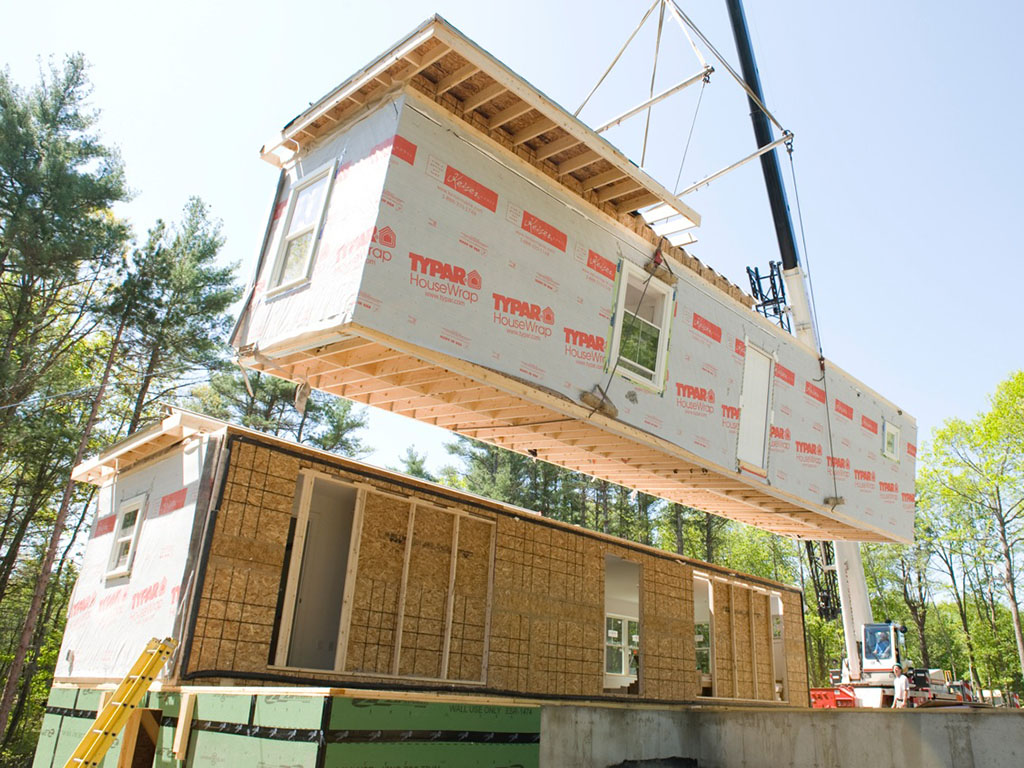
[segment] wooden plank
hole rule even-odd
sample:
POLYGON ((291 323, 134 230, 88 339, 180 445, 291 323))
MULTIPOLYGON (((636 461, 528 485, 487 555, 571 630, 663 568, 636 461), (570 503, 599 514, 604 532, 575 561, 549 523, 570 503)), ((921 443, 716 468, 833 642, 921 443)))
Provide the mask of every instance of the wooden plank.
POLYGON ((583 141, 572 135, 567 135, 541 146, 535 150, 535 158, 539 161, 543 160, 583 143, 583 141))
MULTIPOLYGON (((557 174, 561 176, 583 168, 596 162, 602 159, 597 153, 592 150, 585 150, 585 151, 565 160, 557 166, 557 174)), ((550 147, 549 143, 545 148, 550 147)))
POLYGON ((410 562, 414 528, 417 499, 413 498, 410 504, 403 560, 402 573, 397 610, 395 640, 393 652, 392 675, 399 675, 401 644, 404 621, 408 574, 410 562))
MULTIPOLYGON (((335 671, 342 671, 346 668, 348 647, 351 634, 351 620, 354 607, 359 555, 364 517, 367 492, 366 487, 359 487, 357 491, 354 520, 350 537, 348 558, 346 567, 345 584, 340 615, 338 641, 335 662, 335 671)), ((332 482, 337 482, 337 478, 332 478, 332 482)))
POLYGON ((452 88, 460 84, 479 71, 479 67, 473 64, 466 64, 461 67, 439 81, 436 85, 435 95, 442 95, 452 88))
POLYGON ((449 566, 449 579, 446 604, 441 662, 441 677, 447 679, 450 654, 452 624, 454 609, 454 596, 458 558, 458 539, 461 517, 457 515, 453 519, 451 551, 449 566))
POLYGON ((602 203, 607 202, 635 191, 642 189, 642 184, 634 179, 629 179, 606 189, 597 194, 597 202, 602 203))
POLYGON ((129 716, 124 728, 121 738, 121 744, 117 762, 115 768, 132 768, 136 746, 141 725, 142 713, 141 709, 135 709, 129 716))
POLYGON ((513 145, 519 145, 556 127, 554 121, 546 117, 542 117, 513 134, 512 139, 513 145))
POLYGON ((496 82, 492 82, 474 94, 466 98, 462 103, 462 107, 465 112, 469 112, 474 110, 487 103, 503 93, 507 90, 504 86, 496 82))
POLYGON ((732 687, 733 697, 739 698, 738 681, 738 666, 736 637, 735 616, 735 584, 730 581, 728 586, 729 594, 729 629, 731 642, 732 662, 732 687))
POLYGON ((191 730, 196 699, 196 693, 184 692, 181 697, 178 717, 173 738, 172 749, 175 759, 181 761, 186 761, 188 754, 189 739, 191 730))
POLYGON ((488 129, 493 130, 502 126, 510 121, 531 111, 533 108, 527 101, 520 100, 493 116, 488 122, 488 129))
POLYGON ((619 204, 616 209, 618 214, 629 213, 644 207, 655 204, 661 200, 657 195, 648 193, 628 200, 619 204))
POLYGON ((626 174, 619 169, 613 168, 614 169, 597 174, 586 179, 581 182, 583 191, 588 191, 625 178, 626 174))

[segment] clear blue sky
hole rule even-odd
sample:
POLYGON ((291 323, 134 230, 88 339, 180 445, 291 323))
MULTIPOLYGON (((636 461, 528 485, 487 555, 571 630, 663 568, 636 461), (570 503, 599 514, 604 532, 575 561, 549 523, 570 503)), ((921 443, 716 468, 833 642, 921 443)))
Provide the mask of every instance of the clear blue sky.
MULTIPOLYGON (((796 136, 795 163, 826 356, 916 416, 923 439, 946 417, 975 414, 1000 380, 1022 365, 1019 223, 1024 209, 1019 29, 1024 28, 1024 4, 1005 2, 954 3, 948 0, 843 3, 746 1, 768 106, 796 136)), ((283 124, 436 11, 570 111, 578 106, 649 5, 651 0, 493 3, 457 0, 368 2, 224 3, 181 0, 174 4, 100 1, 6 3, 0 27, 0 61, 22 85, 37 79, 38 58, 82 50, 93 65, 94 97, 105 139, 120 147, 136 198, 122 210, 141 234, 157 217, 176 218, 189 194, 202 196, 225 223, 225 260, 241 262, 241 280, 250 280, 276 182, 277 170, 259 160, 256 152, 283 124)), ((756 162, 685 199, 705 217, 692 253, 742 286, 746 267, 778 258, 759 166, 756 162)), ((720 67, 704 96, 682 182, 691 182, 751 152, 754 144, 743 95, 720 67)), ((582 118, 594 125, 643 99, 649 86, 654 27, 650 22, 582 118)), ((698 95, 696 88, 654 109, 649 170, 672 186, 698 95)), ((434 468, 445 462, 443 434, 396 417, 376 421, 368 440, 379 449, 372 460, 392 465, 408 444, 429 451, 434 468)), ((658 90, 696 72, 699 66, 677 29, 666 22, 658 90)), ((736 61, 723 1, 680 2, 729 60, 736 61)), ((636 160, 641 121, 608 136, 636 160)))

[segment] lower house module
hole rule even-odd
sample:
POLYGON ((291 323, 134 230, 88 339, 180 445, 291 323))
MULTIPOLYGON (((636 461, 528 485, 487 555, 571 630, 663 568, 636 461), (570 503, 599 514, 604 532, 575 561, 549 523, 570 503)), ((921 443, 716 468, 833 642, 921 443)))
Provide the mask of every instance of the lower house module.
POLYGON ((249 759, 275 765, 344 764, 346 760, 386 761, 430 754, 436 765, 466 765, 466 749, 501 764, 537 765, 541 705, 554 701, 678 704, 742 700, 768 706, 807 705, 808 692, 800 592, 790 587, 542 517, 541 515, 176 409, 166 417, 76 468, 74 478, 99 486, 97 509, 72 603, 35 765, 61 765, 94 718, 102 692, 120 680, 151 637, 174 636, 180 646, 142 704, 150 720, 137 719, 113 749, 151 750, 158 765, 208 765, 249 759), (460 733, 479 734, 477 741, 456 738, 460 733))

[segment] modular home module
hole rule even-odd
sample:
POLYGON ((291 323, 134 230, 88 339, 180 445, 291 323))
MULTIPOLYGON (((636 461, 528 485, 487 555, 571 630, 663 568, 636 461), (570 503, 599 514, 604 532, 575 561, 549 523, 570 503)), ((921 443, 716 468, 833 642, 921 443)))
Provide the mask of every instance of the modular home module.
POLYGON ((297 117, 264 150, 264 157, 281 166, 281 181, 254 281, 232 340, 241 364, 701 509, 797 538, 910 542, 913 536, 916 425, 912 417, 752 310, 750 297, 650 230, 637 212, 663 206, 680 221, 697 225, 699 216, 587 127, 437 17, 297 117))

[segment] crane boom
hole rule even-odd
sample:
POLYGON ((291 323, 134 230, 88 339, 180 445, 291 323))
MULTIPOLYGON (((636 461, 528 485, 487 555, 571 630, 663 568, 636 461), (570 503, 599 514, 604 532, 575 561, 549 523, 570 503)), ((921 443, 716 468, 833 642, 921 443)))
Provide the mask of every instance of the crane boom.
MULTIPOLYGON (((820 344, 812 318, 805 277, 799 258, 792 221, 776 150, 772 149, 761 156, 761 163, 783 266, 783 275, 790 300, 789 310, 797 337, 820 352, 820 344)), ((838 583, 849 679, 856 681, 862 678, 861 653, 858 642, 863 626, 873 623, 859 543, 833 542, 836 578, 838 583)), ((726 0, 743 76, 749 89, 748 100, 756 139, 759 149, 775 141, 767 115, 761 107, 765 102, 743 7, 742 0, 726 0)))

